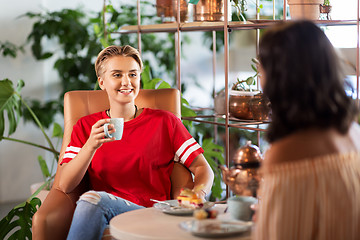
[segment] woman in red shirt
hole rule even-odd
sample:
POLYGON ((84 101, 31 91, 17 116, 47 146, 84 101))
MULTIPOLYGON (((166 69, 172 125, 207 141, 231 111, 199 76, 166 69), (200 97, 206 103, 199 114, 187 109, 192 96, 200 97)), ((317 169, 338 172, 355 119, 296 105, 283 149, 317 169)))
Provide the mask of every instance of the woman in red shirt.
MULTIPOLYGON (((87 171, 92 190, 82 195, 77 204, 69 233, 68 239, 101 239, 104 230, 113 217, 124 212, 140 208, 152 206, 151 198, 162 200, 170 199, 170 191, 171 187, 170 176, 174 161, 181 161, 194 175, 195 187, 204 185, 203 197, 205 197, 205 192, 209 193, 213 182, 213 173, 202 153, 202 149, 192 137, 178 118, 171 113, 166 111, 150 109, 138 109, 134 102, 140 90, 140 76, 142 69, 142 62, 137 50, 129 46, 110 46, 99 53, 95 66, 100 88, 108 93, 110 109, 81 118, 73 128, 71 140, 65 152, 61 165, 63 169, 60 178, 59 185, 62 191, 71 192, 80 182, 87 171), (105 138, 104 129, 104 124, 109 122, 111 118, 124 118, 124 129, 122 139, 105 138)), ((114 132, 114 126, 110 125, 110 134, 114 132)))

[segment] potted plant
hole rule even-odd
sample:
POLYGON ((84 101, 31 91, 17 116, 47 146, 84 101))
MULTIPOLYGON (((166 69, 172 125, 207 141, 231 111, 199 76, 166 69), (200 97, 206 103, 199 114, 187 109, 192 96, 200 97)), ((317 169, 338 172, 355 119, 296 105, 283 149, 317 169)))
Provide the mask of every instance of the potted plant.
MULTIPOLYGON (((245 24, 246 22, 245 12, 247 11, 247 1, 245 0, 230 0, 231 3, 232 1, 234 8, 235 6, 236 11, 236 15, 239 20, 239 21, 243 21, 245 24)), ((262 10, 263 6, 264 5, 260 4, 258 6, 256 2, 256 12, 259 13, 261 8, 262 10)), ((271 0, 264 0, 267 1, 273 1, 271 0)))
POLYGON ((320 4, 322 4, 324 0, 287 0, 288 6, 289 4, 290 15, 292 19, 304 19, 315 20, 319 19, 320 14, 320 10, 319 8, 320 4))
MULTIPOLYGON (((24 85, 24 81, 20 80, 19 81, 16 88, 13 87, 13 83, 8 79, 0 80, 0 141, 4 140, 17 142, 33 146, 51 152, 56 160, 58 159, 59 153, 55 148, 49 137, 46 133, 43 126, 34 112, 20 94, 20 92, 24 85), (27 140, 12 138, 11 135, 15 132, 20 119, 23 117, 22 104, 30 114, 43 134, 49 146, 43 146, 27 140), (6 137, 4 134, 5 128, 5 110, 7 113, 8 132, 6 137)), ((8 234, 12 232, 11 236, 17 239, 31 239, 31 221, 33 215, 41 204, 41 199, 36 197, 40 192, 41 198, 45 199, 47 193, 46 189, 50 189, 50 185, 53 179, 54 175, 52 175, 43 157, 39 156, 38 159, 44 178, 44 182, 33 186, 32 195, 24 202, 15 207, 9 212, 7 216, 0 221, 0 239, 7 239, 8 234)), ((55 128, 57 133, 56 137, 62 138, 62 130, 58 123, 55 128)))
POLYGON ((326 16, 324 18, 324 20, 331 20, 331 18, 329 14, 330 14, 332 6, 330 4, 330 0, 324 0, 323 4, 320 4, 320 14, 321 14, 320 18, 322 19, 321 15, 322 16, 326 16))
POLYGON ((270 116, 270 105, 269 101, 265 98, 260 90, 254 90, 252 86, 254 86, 256 82, 256 78, 258 75, 258 69, 254 64, 258 64, 258 60, 254 57, 251 62, 255 63, 250 65, 255 72, 255 75, 251 76, 244 80, 237 79, 237 80, 233 85, 230 91, 229 104, 229 111, 231 116, 241 119, 248 120, 259 120, 263 121, 265 120, 269 120, 270 116))
MULTIPOLYGON (((189 3, 195 4, 194 13, 194 21, 224 21, 224 0, 214 0, 210 1, 202 0, 190 0, 189 3)), ((246 22, 245 13, 247 10, 247 0, 230 0, 230 2, 236 10, 236 15, 239 21, 246 22)), ((262 3, 261 5, 256 5, 256 11, 259 12, 263 7, 262 3)), ((270 1, 272 0, 265 0, 270 1)))

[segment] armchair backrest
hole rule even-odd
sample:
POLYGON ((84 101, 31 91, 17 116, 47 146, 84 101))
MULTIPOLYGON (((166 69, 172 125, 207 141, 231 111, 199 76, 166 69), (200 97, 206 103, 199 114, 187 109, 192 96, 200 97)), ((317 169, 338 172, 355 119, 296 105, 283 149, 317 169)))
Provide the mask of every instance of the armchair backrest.
MULTIPOLYGON (((72 129, 74 125, 81 117, 108 109, 109 107, 108 97, 106 92, 101 90, 91 91, 71 91, 66 93, 64 97, 64 133, 59 162, 60 163, 66 148, 70 141, 72 129)), ((172 112, 175 115, 180 118, 181 116, 181 110, 180 93, 178 89, 141 89, 138 96, 135 100, 135 104, 140 108, 149 108, 165 110, 172 112)), ((190 172, 183 165, 175 164, 173 172, 171 176, 172 186, 172 196, 175 198, 181 187, 187 187, 192 188, 193 184, 193 180, 190 172)), ((61 169, 58 165, 58 169, 57 176, 61 169)), ((54 185, 57 185, 57 179, 55 179, 54 185)))

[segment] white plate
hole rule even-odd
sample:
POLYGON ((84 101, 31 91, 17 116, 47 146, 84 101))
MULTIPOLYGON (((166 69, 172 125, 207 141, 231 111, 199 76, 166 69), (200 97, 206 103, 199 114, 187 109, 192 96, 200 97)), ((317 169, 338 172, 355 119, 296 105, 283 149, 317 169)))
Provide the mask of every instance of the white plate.
POLYGON ((233 236, 242 234, 251 230, 252 224, 246 222, 234 221, 224 221, 213 219, 207 219, 203 220, 193 220, 181 222, 178 226, 184 230, 191 233, 192 235, 200 237, 213 238, 220 238, 233 236))
MULTIPOLYGON (((169 203, 170 205, 165 204, 161 203, 156 203, 152 206, 155 208, 162 211, 163 212, 168 214, 181 216, 192 215, 194 210, 189 208, 180 207, 177 200, 166 200, 168 201, 163 201, 169 203)), ((212 202, 205 202, 203 207, 204 209, 208 209, 214 206, 214 203, 212 202)))

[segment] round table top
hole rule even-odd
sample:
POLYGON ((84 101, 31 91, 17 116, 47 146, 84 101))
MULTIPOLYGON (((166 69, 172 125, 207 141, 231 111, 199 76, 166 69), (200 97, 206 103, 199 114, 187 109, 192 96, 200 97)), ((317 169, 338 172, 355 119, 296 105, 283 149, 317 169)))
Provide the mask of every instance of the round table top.
MULTIPOLYGON (((136 240, 146 240, 150 239, 155 240, 165 240, 198 239, 205 239, 194 236, 190 233, 180 228, 179 224, 184 221, 194 220, 194 217, 190 216, 178 216, 166 214, 155 208, 145 208, 123 213, 113 218, 110 222, 110 232, 113 237, 117 239, 136 240)), ((250 240, 250 231, 239 236, 233 237, 226 237, 226 240, 240 239, 243 240, 250 240)))

